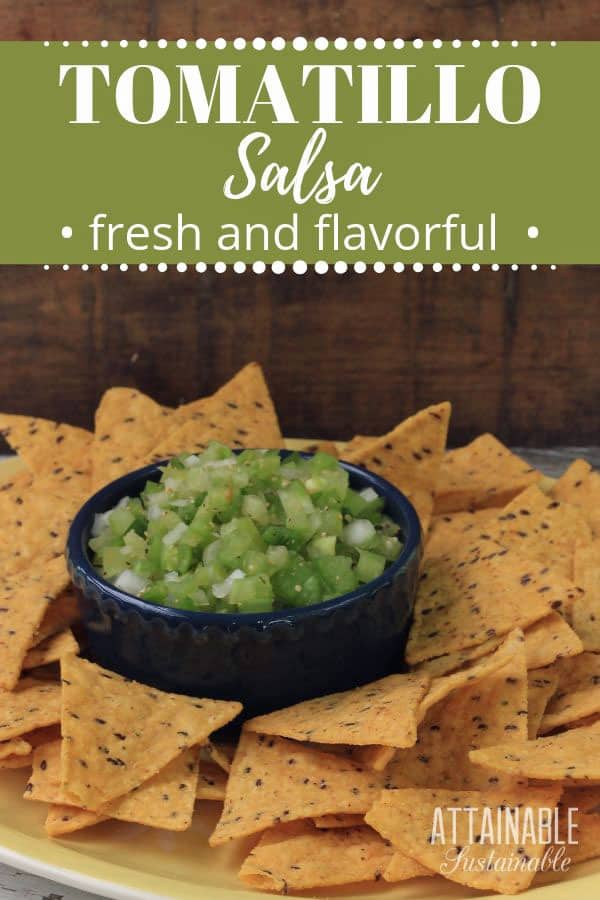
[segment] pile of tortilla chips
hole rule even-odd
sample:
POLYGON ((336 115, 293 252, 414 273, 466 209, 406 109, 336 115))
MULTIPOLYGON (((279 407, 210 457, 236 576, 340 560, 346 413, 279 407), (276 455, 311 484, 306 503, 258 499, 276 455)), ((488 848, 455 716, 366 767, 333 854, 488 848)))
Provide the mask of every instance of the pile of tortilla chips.
POLYGON ((542 816, 555 809, 561 835, 567 831, 568 809, 577 808, 578 843, 566 848, 573 864, 600 855, 600 475, 579 459, 554 483, 486 433, 467 446, 445 452, 451 405, 442 402, 417 413, 380 438, 358 435, 344 447, 324 441, 305 444, 369 468, 397 485, 414 503, 424 532, 424 557, 406 656, 395 674, 347 692, 314 699, 245 722, 237 746, 215 743, 210 734, 239 716, 241 704, 167 694, 102 669, 79 656, 77 603, 64 566, 63 549, 70 520, 87 495, 125 472, 181 452, 202 450, 214 439, 238 448, 285 446, 261 367, 251 363, 212 396, 169 410, 133 388, 108 389, 97 408, 94 432, 30 417, 0 415, 0 428, 21 460, 21 468, 0 486, 5 541, 0 548, 0 769, 23 768, 28 774, 23 797, 41 805, 48 835, 58 838, 112 819, 173 831, 186 830, 206 800, 223 804, 210 846, 242 839, 255 842, 238 875, 247 887, 284 893, 377 881, 394 883, 427 877, 417 890, 436 896, 440 876, 483 891, 517 893, 538 882, 536 867, 553 848, 530 837, 488 840, 460 823, 451 848, 432 837, 435 811, 464 806, 497 813, 524 808, 542 816), (467 852, 484 864, 463 868, 444 865, 448 852, 467 852), (498 857, 516 864, 504 871, 493 863, 498 857))

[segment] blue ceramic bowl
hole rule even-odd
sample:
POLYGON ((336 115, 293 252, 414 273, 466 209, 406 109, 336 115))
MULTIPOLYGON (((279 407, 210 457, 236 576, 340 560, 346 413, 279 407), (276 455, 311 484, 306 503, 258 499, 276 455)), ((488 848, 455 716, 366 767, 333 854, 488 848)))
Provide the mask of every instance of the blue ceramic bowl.
POLYGON ((246 715, 254 715, 327 693, 348 689, 400 670, 416 591, 421 550, 421 534, 417 514, 405 496, 385 480, 361 468, 341 462, 350 475, 350 485, 359 490, 370 487, 386 499, 385 511, 401 528, 404 544, 401 555, 380 577, 350 593, 313 606, 255 614, 227 614, 186 611, 153 604, 122 592, 99 575, 89 559, 87 547, 94 516, 113 508, 123 496, 138 496, 147 480, 160 478, 159 463, 133 472, 102 488, 85 503, 72 522, 67 545, 68 566, 79 594, 90 656, 101 665, 133 679, 170 691, 220 699, 235 699, 243 702, 246 715))

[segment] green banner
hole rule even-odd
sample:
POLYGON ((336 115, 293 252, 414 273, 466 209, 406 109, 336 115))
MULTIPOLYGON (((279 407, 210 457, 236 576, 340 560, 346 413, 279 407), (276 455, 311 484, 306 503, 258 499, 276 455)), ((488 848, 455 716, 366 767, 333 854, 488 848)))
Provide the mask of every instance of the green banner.
POLYGON ((316 262, 509 264, 600 263, 597 162, 600 130, 595 92, 600 64, 600 44, 589 42, 377 42, 360 49, 328 42, 264 47, 143 41, 135 43, 61 43, 7 42, 0 44, 4 137, 2 142, 3 206, 0 263, 155 263, 316 262))

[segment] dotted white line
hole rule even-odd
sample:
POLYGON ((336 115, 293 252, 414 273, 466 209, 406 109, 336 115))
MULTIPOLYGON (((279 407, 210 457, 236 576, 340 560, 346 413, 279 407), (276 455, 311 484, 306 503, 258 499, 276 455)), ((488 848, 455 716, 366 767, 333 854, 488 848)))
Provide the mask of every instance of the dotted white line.
MULTIPOLYGON (((289 41, 279 35, 268 41, 261 37, 255 37, 251 42, 242 37, 238 37, 229 42, 224 38, 220 37, 211 42, 216 50, 224 50, 231 44, 235 50, 253 49, 261 51, 269 45, 276 51, 284 50, 289 43, 294 50, 301 51, 308 49, 311 44, 316 50, 323 51, 332 46, 336 49, 342 51, 351 47, 360 51, 366 49, 369 43, 365 38, 359 37, 351 41, 341 36, 331 41, 323 36, 319 36, 311 42, 303 36, 297 36, 289 41)), ((403 49, 407 45, 403 38, 396 38, 389 42, 378 36, 371 42, 374 49, 383 50, 390 46, 397 50, 403 49)), ((503 45, 517 47, 526 42, 533 48, 540 46, 538 41, 521 42, 516 40, 502 42, 496 39, 489 42, 494 49, 503 45)), ((146 38, 133 42, 122 38, 117 45, 126 49, 130 43, 136 43, 143 50, 151 44, 146 38)), ((420 38, 414 38, 409 43, 416 49, 422 49, 429 43, 420 38)), ((206 49, 209 43, 205 38, 198 38, 193 43, 198 50, 206 49)), ((179 38, 173 44, 179 49, 185 49, 190 44, 186 38, 179 38)), ((430 42, 434 49, 442 49, 443 41, 437 37, 430 42)), ((160 49, 165 49, 169 43, 166 39, 162 38, 156 41, 156 46, 160 49)), ((448 43, 455 49, 459 49, 464 43, 459 39, 455 39, 448 43)), ((474 39, 469 42, 474 49, 482 46, 482 40, 474 39)), ((94 41, 82 40, 79 44, 86 49, 92 46, 94 41)), ((98 42, 100 47, 107 48, 111 43, 104 39, 98 42)), ((69 48, 72 42, 65 40, 57 43, 69 48)), ((559 43, 555 40, 546 43, 551 47, 557 47, 559 43)), ((53 42, 46 40, 42 42, 44 47, 50 47, 53 42)))
MULTIPOLYGON (((297 260, 289 264, 281 260, 276 260, 269 264, 259 260, 249 265, 243 261, 235 261, 229 265, 221 260, 211 265, 216 274, 223 274, 230 268, 237 274, 243 274, 250 268, 254 274, 263 274, 268 270, 277 275, 285 273, 288 266, 294 274, 305 275, 311 267, 305 260, 297 260)), ((380 274, 386 271, 388 264, 396 274, 406 271, 406 265, 399 261, 387 264, 380 260, 369 264, 359 260, 353 264, 340 260, 330 263, 324 260, 320 260, 311 265, 316 274, 326 274, 331 267, 337 274, 346 274, 350 269, 359 274, 364 274, 370 267, 375 274, 380 274)), ((496 272, 503 268, 510 268, 513 272, 523 268, 527 264, 486 264, 472 263, 469 268, 474 272, 479 272, 489 266, 490 270, 496 272)), ((444 265, 438 262, 428 263, 416 262, 408 267, 417 273, 423 273, 429 266, 435 274, 443 271, 444 265)), ((191 267, 183 262, 169 265, 164 261, 156 264, 156 271, 163 273, 168 271, 169 267, 180 273, 185 273, 191 267)), ((126 263, 116 264, 102 263, 98 267, 103 273, 112 267, 126 273, 131 265, 126 263)), ((192 266, 196 272, 202 274, 208 271, 210 265, 201 261, 192 266)), ((454 272, 460 272, 466 265, 455 262, 448 267, 454 272)), ((147 263, 141 263, 137 265, 138 272, 147 272, 150 267, 147 263)), ((88 264, 80 264, 79 269, 87 272, 95 267, 88 264)), ((528 264, 533 272, 545 267, 538 264, 528 264)), ((68 272, 70 264, 61 264, 56 267, 68 272)), ((557 264, 546 265, 551 270, 556 272, 557 264)), ((53 267, 44 263, 43 270, 48 271, 53 267)))

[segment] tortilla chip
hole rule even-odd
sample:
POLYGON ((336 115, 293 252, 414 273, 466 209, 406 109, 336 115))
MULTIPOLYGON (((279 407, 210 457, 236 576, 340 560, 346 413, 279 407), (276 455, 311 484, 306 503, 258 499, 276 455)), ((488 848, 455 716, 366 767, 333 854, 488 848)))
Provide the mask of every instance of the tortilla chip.
MULTIPOLYGON (((198 753, 192 748, 180 754, 159 772, 137 788, 105 805, 96 816, 97 822, 107 817, 163 829, 177 831, 185 830, 190 826, 197 787, 198 771, 198 753)), ((61 784, 61 741, 55 742, 36 748, 32 774, 24 795, 25 799, 65 805, 65 794, 61 784)), ((95 824, 90 817, 89 824, 95 824)))
POLYGON ((496 773, 502 772, 521 777, 552 781, 580 783, 591 782, 600 784, 600 723, 586 728, 579 728, 549 737, 544 737, 517 745, 510 743, 474 750, 469 754, 472 762, 496 773))
POLYGON ((492 435, 487 433, 481 435, 469 444, 446 453, 441 464, 435 498, 434 510, 436 515, 461 511, 503 506, 530 485, 539 480, 541 474, 512 452, 492 435))
POLYGON ((379 880, 392 857, 394 851, 376 832, 366 827, 320 831, 307 822, 278 826, 267 831, 242 865, 239 875, 242 882, 252 888, 287 893, 291 890, 303 890, 361 882, 379 880))
POLYGON ((562 849, 567 871, 573 865, 600 856, 600 816, 596 813, 589 814, 577 806, 575 795, 583 791, 572 790, 564 793, 561 799, 558 821, 558 835, 562 843, 554 845, 554 849, 558 854, 562 849))
POLYGON ((535 669, 547 666, 561 658, 577 656, 583 652, 583 644, 575 632, 568 624, 563 617, 555 612, 529 626, 525 632, 525 646, 528 669, 535 669))
POLYGON ((193 698, 162 692, 132 681, 75 656, 66 656, 61 661, 63 692, 62 720, 62 783, 66 798, 73 804, 97 811, 110 801, 129 792, 162 770, 185 749, 205 742, 211 733, 236 717, 242 708, 241 704, 193 698))
POLYGON ((364 825, 364 816, 359 814, 330 814, 320 816, 313 819, 315 827, 325 830, 339 828, 350 828, 364 825))
POLYGON ((90 492, 91 459, 90 454, 93 435, 86 430, 44 419, 13 415, 0 414, 0 432, 32 473, 38 476, 48 476, 60 490, 76 492, 81 496, 90 492))
POLYGON ((284 445, 276 414, 261 368, 257 363, 250 363, 241 370, 227 383, 204 402, 197 416, 169 433, 159 442, 154 445, 151 452, 146 458, 146 462, 159 461, 186 452, 198 452, 207 448, 211 441, 218 441, 236 448, 279 448, 284 445))
POLYGON ((201 761, 199 767, 199 772, 196 795, 196 800, 207 800, 224 801, 226 795, 227 775, 220 766, 214 763, 201 761))
POLYGON ((503 808, 527 807, 532 809, 537 817, 538 811, 554 808, 561 793, 556 786, 508 791, 497 790, 481 791, 460 791, 413 789, 383 792, 365 818, 368 823, 395 846, 427 868, 463 885, 488 891, 492 890, 504 893, 515 893, 527 888, 535 875, 535 867, 517 867, 517 861, 525 854, 528 860, 541 860, 547 846, 542 843, 530 841, 524 844, 479 842, 475 839, 484 831, 483 820, 486 808, 490 809, 494 821, 503 808), (441 811, 445 841, 435 839, 432 830, 437 809, 441 811), (456 834, 453 833, 451 808, 464 810, 466 806, 474 809, 470 829, 470 816, 462 812, 455 813, 456 834), (510 860, 515 862, 515 870, 496 870, 493 860, 510 860), (472 862, 458 865, 448 864, 449 850, 453 861, 462 852, 462 859, 472 862), (477 860, 482 860, 481 866, 477 866, 477 860))
POLYGON ((92 812, 67 805, 61 804, 51 804, 49 808, 44 828, 49 837, 57 837, 75 832, 98 824, 107 820, 106 816, 99 816, 92 812))
POLYGON ((78 599, 74 590, 70 587, 54 597, 49 604, 42 620, 34 636, 30 649, 37 647, 44 641, 53 636, 62 632, 79 621, 81 617, 78 599))
POLYGON ((168 430, 171 413, 140 391, 126 387, 115 387, 106 391, 102 397, 95 416, 95 433, 92 448, 93 474, 92 478, 93 490, 97 490, 122 475, 143 465, 142 461, 168 430))
POLYGON ((33 754, 30 753, 26 755, 17 754, 5 757, 4 759, 0 759, 0 770, 5 769, 10 769, 8 770, 27 768, 31 767, 33 760, 33 754))
POLYGON ((401 851, 396 849, 387 867, 383 873, 383 878, 386 882, 395 883, 411 879, 417 877, 432 877, 435 873, 423 866, 415 860, 411 858, 401 851))
POLYGON ((0 570, 4 578, 31 567, 37 567, 56 557, 62 557, 70 524, 81 503, 81 498, 76 494, 57 490, 57 485, 47 476, 23 479, 18 475, 0 489, 0 517, 3 529, 3 540, 0 544, 0 570))
POLYGON ((573 579, 573 559, 577 544, 589 544, 592 539, 591 529, 580 510, 576 507, 549 497, 542 492, 536 485, 532 485, 501 510, 495 520, 488 521, 479 537, 480 541, 498 542, 505 547, 547 564, 557 573, 573 579))
MULTIPOLYGON (((524 635, 527 669, 535 669, 549 665, 562 656, 573 656, 582 652, 583 648, 581 641, 562 616, 552 611, 548 616, 538 620, 524 630, 524 635)), ((451 653, 420 663, 416 670, 427 672, 432 677, 440 676, 457 670, 493 652, 501 642, 501 638, 493 638, 479 645, 451 653)))
POLYGON ((52 663, 58 661, 64 656, 70 654, 79 654, 79 646, 71 630, 67 629, 42 641, 36 646, 29 650, 23 662, 23 669, 29 669, 34 668, 52 663))
POLYGON ((489 639, 478 645, 449 653, 432 659, 426 660, 418 664, 416 671, 425 671, 434 679, 455 672, 488 655, 498 648, 502 642, 502 637, 489 639))
POLYGON ((22 679, 16 686, 13 692, 0 692, 0 741, 5 741, 22 736, 36 728, 54 724, 60 722, 60 703, 61 691, 58 685, 27 677, 22 679))
POLYGON ((395 755, 396 748, 383 746, 372 746, 370 747, 356 747, 350 748, 353 760, 376 771, 383 771, 395 755))
POLYGON ((425 545, 425 554, 432 557, 445 555, 459 545, 468 546, 485 527, 485 523, 496 516, 497 511, 493 509, 485 509, 481 510, 457 512, 453 514, 437 515, 432 517, 425 545))
MULTIPOLYGON (((509 738, 517 743, 527 738, 527 677, 524 646, 521 632, 515 632, 495 653, 471 669, 454 674, 433 684, 428 704, 422 704, 423 717, 419 726, 417 744, 410 749, 399 751, 385 772, 385 787, 400 788, 409 786, 454 788, 458 790, 490 787, 490 778, 469 761, 469 751, 475 748, 489 746, 509 738)), ((506 789, 515 787, 514 780, 494 777, 493 787, 506 789)))
POLYGON ((600 786, 590 786, 586 787, 568 787, 564 789, 561 799, 561 807, 567 808, 572 807, 578 808, 581 812, 586 813, 600 814, 600 786))
POLYGON ((558 674, 549 669, 536 669, 528 672, 528 739, 535 740, 539 733, 539 729, 547 704, 555 692, 558 685, 558 674))
POLYGON ((585 592, 574 600, 571 612, 571 619, 574 629, 582 640, 584 648, 589 651, 600 652, 600 540, 597 539, 589 545, 577 545, 575 549, 574 562, 574 581, 585 592))
POLYGON ((370 436, 364 435, 355 435, 351 440, 346 442, 343 448, 343 453, 344 459, 348 453, 349 454, 363 449, 377 440, 379 436, 375 435, 370 436))
POLYGON ((600 538, 600 474, 593 471, 591 465, 582 459, 574 461, 553 487, 552 494, 556 499, 573 505, 579 508, 586 518, 595 536, 600 538))
POLYGON ((511 550, 495 550, 482 555, 476 547, 471 554, 462 558, 451 555, 425 560, 416 599, 413 624, 408 639, 406 658, 412 664, 450 652, 478 645, 518 627, 524 628, 547 615, 554 609, 570 605, 577 590, 571 583, 537 561, 528 560, 511 550))
POLYGON ((368 771, 342 756, 333 755, 281 738, 258 735, 244 729, 234 759, 227 786, 226 798, 222 816, 209 840, 210 846, 216 846, 238 837, 253 834, 280 823, 332 813, 364 813, 371 805, 381 786, 381 777, 368 771))
POLYGON ((32 748, 29 742, 21 738, 14 738, 16 739, 7 740, 0 742, 0 761, 1 761, 14 756, 28 756, 31 752, 32 748))
POLYGON ((600 713, 600 655, 586 652, 573 659, 558 660, 550 670, 558 675, 558 687, 547 708, 540 727, 540 733, 545 734, 557 728, 600 713))
POLYGON ((64 559, 60 557, 50 561, 42 563, 21 573, 0 578, 0 689, 12 690, 18 681, 28 649, 51 601, 68 583, 69 579, 64 559))
POLYGON ((417 708, 429 685, 428 675, 396 674, 355 689, 302 702, 288 708, 255 718, 246 723, 245 729, 263 734, 272 734, 297 740, 319 743, 336 743, 360 746, 378 744, 391 747, 411 747, 416 740, 417 708))
POLYGON ((423 410, 402 422, 392 431, 363 447, 351 452, 345 451, 343 455, 348 462, 364 466, 389 480, 409 498, 418 513, 422 528, 426 532, 433 508, 435 486, 445 447, 451 407, 447 402, 423 410))
POLYGON ((208 741, 200 750, 200 760, 214 763, 224 772, 228 774, 231 768, 231 764, 235 754, 236 747, 232 744, 215 743, 208 741))

